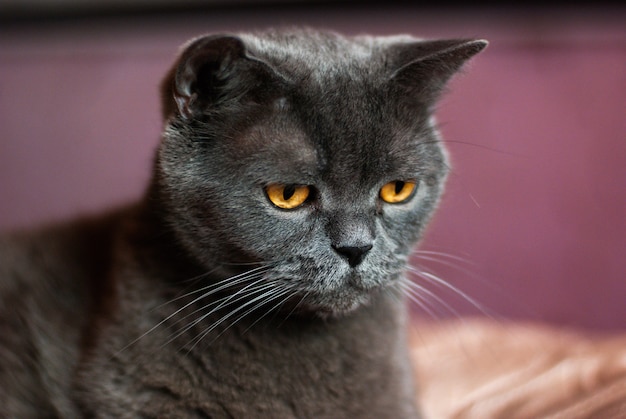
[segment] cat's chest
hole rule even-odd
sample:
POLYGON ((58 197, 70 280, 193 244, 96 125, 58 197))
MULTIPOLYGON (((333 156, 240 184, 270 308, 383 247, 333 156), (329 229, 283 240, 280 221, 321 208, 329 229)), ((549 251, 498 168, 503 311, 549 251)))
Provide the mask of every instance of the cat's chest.
MULTIPOLYGON (((223 417, 326 418, 349 417, 369 418, 392 417, 416 417, 408 361, 404 355, 401 327, 398 311, 382 305, 363 309, 357 316, 327 321, 295 318, 262 320, 252 325, 243 321, 234 325, 217 328, 198 341, 192 341, 198 334, 191 329, 165 345, 163 341, 169 334, 152 333, 118 359, 119 363, 104 374, 112 382, 125 382, 125 391, 105 396, 119 398, 119 405, 145 415, 171 412, 173 417, 223 417), (160 343, 159 353, 148 349, 160 343)), ((101 376, 90 390, 96 398, 100 397, 98 386, 105 394, 110 388, 101 376)))
MULTIPOLYGON (((325 322, 290 319, 284 322, 277 321, 261 322, 249 328, 243 324, 234 326, 215 335, 211 334, 189 351, 181 350, 172 356, 170 376, 175 377, 177 389, 171 392, 181 392, 187 400, 195 405, 221 409, 235 417, 381 417, 398 408, 401 395, 397 393, 398 383, 403 381, 398 354, 396 330, 390 328, 389 319, 380 321, 353 319, 325 322)), ((158 379, 164 375, 159 374, 154 377, 158 379)))

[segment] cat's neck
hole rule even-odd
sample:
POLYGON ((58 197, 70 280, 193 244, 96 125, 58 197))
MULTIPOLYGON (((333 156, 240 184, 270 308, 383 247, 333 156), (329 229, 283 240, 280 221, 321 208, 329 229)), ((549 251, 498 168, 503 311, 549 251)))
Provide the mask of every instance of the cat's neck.
POLYGON ((150 191, 145 198, 127 211, 126 216, 121 223, 118 238, 118 246, 124 249, 120 254, 129 263, 135 264, 136 268, 154 276, 158 276, 164 281, 172 281, 200 274, 206 270, 192 257, 187 253, 179 242, 172 227, 168 224, 163 210, 154 199, 150 191), (124 251, 128 257, 124 257, 124 251))

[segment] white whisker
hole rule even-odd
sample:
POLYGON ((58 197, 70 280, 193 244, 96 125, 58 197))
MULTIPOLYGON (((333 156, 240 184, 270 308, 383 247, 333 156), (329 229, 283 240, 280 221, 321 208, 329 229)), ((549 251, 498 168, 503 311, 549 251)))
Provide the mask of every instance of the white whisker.
MULTIPOLYGON (((193 350, 194 347, 210 333, 214 330, 221 324, 238 312, 260 300, 263 300, 252 308, 253 310, 274 299, 286 294, 291 290, 287 289, 283 289, 272 287, 267 287, 271 290, 246 302, 224 316, 214 323, 202 333, 195 337, 190 343, 193 343, 188 352, 193 350), (267 296, 274 294, 274 296, 268 300, 267 296)), ((230 327, 245 316, 246 312, 228 327, 230 327)))
POLYGON ((181 299, 204 291, 211 288, 216 287, 208 293, 202 296, 206 296, 241 283, 245 282, 253 277, 257 277, 271 268, 267 266, 262 266, 225 279, 187 293, 179 296, 167 302, 160 305, 159 307, 166 305, 181 299))
MULTIPOLYGON (((438 260, 449 259, 454 260, 460 262, 471 264, 475 264, 472 261, 462 257, 443 252, 434 251, 428 250, 416 249, 418 250, 414 250, 413 254, 419 257, 425 257, 422 255, 427 255, 433 257, 437 257, 442 258, 438 260)), ((437 260, 436 258, 432 260, 437 260)))
POLYGON ((491 317, 492 317, 488 312, 488 310, 481 304, 464 292, 446 281, 431 273, 426 271, 415 268, 409 265, 408 270, 417 276, 422 278, 434 284, 442 287, 451 291, 461 297, 468 302, 482 313, 491 317))
POLYGON ((289 319, 289 318, 296 310, 308 296, 310 293, 310 291, 307 291, 294 306, 290 311, 280 323, 278 326, 279 329, 283 324, 283 323, 289 319))
POLYGON ((263 283, 263 277, 248 286, 239 290, 234 294, 229 295, 218 300, 210 303, 197 309, 178 320, 174 324, 178 323, 191 316, 205 310, 211 306, 215 306, 208 312, 198 317, 181 329, 168 340, 160 346, 163 348, 181 336, 208 317, 215 313, 220 309, 228 306, 246 298, 251 294, 258 291, 263 291, 274 286, 274 283, 263 283), (244 291, 248 291, 247 295, 244 291), (233 299, 237 295, 239 296, 233 299))
MULTIPOLYGON (((295 295, 297 294, 297 291, 293 291, 290 293, 280 291, 276 293, 277 294, 266 301, 262 301, 247 311, 232 323, 229 327, 237 323, 246 316, 259 308, 263 305, 268 303, 273 300, 285 296, 280 301, 268 310, 266 310, 264 314, 260 316, 245 329, 242 333, 245 333, 270 313, 276 310, 283 304, 295 295)), ((223 333, 229 328, 227 328, 216 337, 216 340, 223 333)), ((286 291, 289 291, 289 288, 285 288, 286 291)))
POLYGON ((256 280, 253 284, 262 281, 264 272, 260 270, 264 267, 260 267, 244 273, 226 279, 178 297, 156 307, 158 308, 170 304, 183 298, 209 289, 210 290, 182 306, 172 313, 160 321, 148 330, 116 352, 116 355, 122 352, 152 332, 187 308, 210 295, 228 288, 234 286, 238 285, 247 281, 256 280), (260 277, 261 279, 256 279, 260 277))
POLYGON ((415 283, 408 278, 404 284, 405 290, 409 295, 410 298, 432 317, 436 319, 438 317, 430 308, 434 309, 438 307, 433 303, 436 302, 446 309, 456 317, 460 318, 462 316, 455 309, 436 294, 427 288, 415 283), (412 294, 415 298, 411 298, 412 294), (415 301, 417 297, 419 301, 415 301))

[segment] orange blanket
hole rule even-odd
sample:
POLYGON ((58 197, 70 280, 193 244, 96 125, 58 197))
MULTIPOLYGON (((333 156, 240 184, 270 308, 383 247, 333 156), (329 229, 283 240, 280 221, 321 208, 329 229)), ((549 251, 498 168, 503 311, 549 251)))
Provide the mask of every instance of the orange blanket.
POLYGON ((571 419, 594 418, 603 419, 626 418, 626 335, 607 337, 592 336, 548 326, 514 323, 499 323, 479 318, 433 323, 415 322, 411 337, 412 353, 420 386, 419 396, 426 419, 470 418, 474 419, 533 419, 538 418, 571 419))

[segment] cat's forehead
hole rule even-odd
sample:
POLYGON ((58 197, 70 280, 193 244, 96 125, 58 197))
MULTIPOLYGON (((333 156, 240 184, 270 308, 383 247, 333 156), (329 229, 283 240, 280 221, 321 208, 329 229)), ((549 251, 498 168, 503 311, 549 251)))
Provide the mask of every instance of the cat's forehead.
POLYGON ((283 115, 272 114, 272 116, 251 127, 240 135, 237 139, 237 147, 229 149, 236 153, 236 158, 243 162, 261 181, 276 181, 292 183, 304 183, 304 181, 310 181, 317 177, 320 163, 318 150, 300 127, 291 120, 283 115))
POLYGON ((375 74, 385 66, 385 47, 394 41, 405 40, 405 37, 375 37, 367 36, 348 38, 329 32, 301 31, 287 32, 268 32, 257 35, 246 34, 242 36, 253 55, 260 57, 293 81, 314 80, 319 82, 323 80, 330 81, 339 75, 347 75, 358 78, 366 74, 370 77, 375 74))
POLYGON ((253 55, 261 58, 289 80, 281 97, 277 98, 265 118, 242 136, 242 150, 256 159, 255 166, 271 166, 265 172, 275 172, 284 182, 290 173, 299 174, 302 183, 308 177, 325 178, 339 184, 350 179, 373 184, 380 181, 381 177, 409 176, 419 170, 418 166, 424 161, 423 149, 416 145, 431 134, 429 121, 423 117, 429 112, 407 116, 399 107, 404 105, 388 87, 389 70, 386 66, 386 46, 393 42, 406 41, 405 37, 370 37, 344 38, 331 33, 284 32, 259 36, 243 36, 253 55))
POLYGON ((388 176, 410 177, 416 173, 423 158, 420 149, 416 145, 419 141, 419 135, 391 120, 384 110, 372 105, 339 102, 334 104, 331 99, 313 106, 310 100, 301 102, 281 98, 277 101, 274 112, 266 118, 253 126, 240 136, 235 151, 238 155, 236 158, 245 160, 250 172, 260 181, 294 183, 315 183, 321 181, 344 186, 348 181, 351 185, 356 181, 364 185, 375 185, 388 176))

